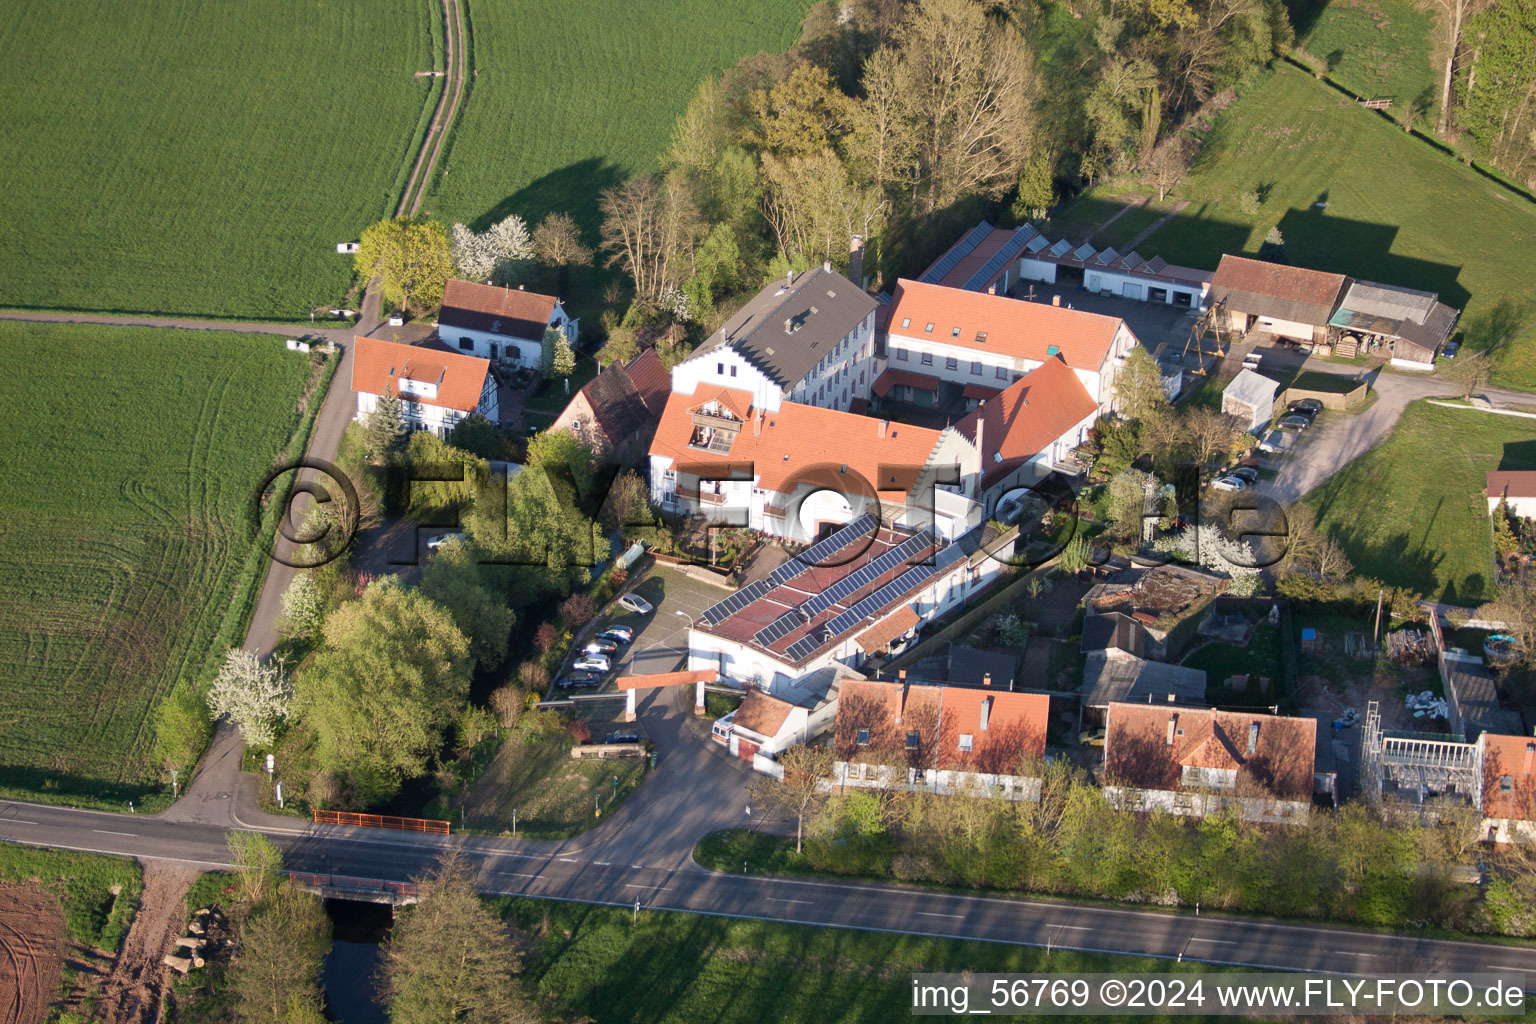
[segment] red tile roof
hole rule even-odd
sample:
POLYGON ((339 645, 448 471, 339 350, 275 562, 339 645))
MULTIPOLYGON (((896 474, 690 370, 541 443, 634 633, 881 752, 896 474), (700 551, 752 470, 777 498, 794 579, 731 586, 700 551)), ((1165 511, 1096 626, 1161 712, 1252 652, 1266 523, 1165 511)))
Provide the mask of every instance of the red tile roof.
POLYGON ((903 605, 886 618, 876 623, 858 635, 855 641, 865 653, 872 653, 886 647, 891 641, 919 624, 921 619, 911 605, 903 605))
POLYGON ((1479 739, 1483 747, 1482 783, 1483 793, 1483 813, 1485 817, 1527 820, 1536 820, 1536 737, 1485 734, 1479 739), (1509 779, 1509 789, 1504 789, 1504 778, 1509 779))
POLYGON ((896 386, 906 386, 916 388, 920 390, 936 392, 939 388, 941 381, 935 376, 899 369, 885 369, 873 383, 871 392, 878 397, 883 398, 896 386))
POLYGON ((1049 714, 1049 696, 994 689, 928 685, 919 683, 845 680, 840 685, 833 744, 839 760, 860 760, 864 757, 903 759, 910 767, 1009 775, 1015 774, 1021 760, 1043 758, 1049 714), (867 743, 859 743, 860 730, 868 730, 867 743), (962 749, 962 738, 969 736, 970 751, 962 749))
POLYGON ((719 674, 717 670, 711 669, 643 675, 623 676, 616 679, 616 687, 621 690, 655 688, 682 684, 713 683, 718 682, 719 674))
POLYGON ((796 706, 790 703, 774 697, 761 690, 751 690, 735 713, 732 724, 772 739, 776 735, 796 706))
POLYGON ((1109 705, 1106 725, 1105 774, 1116 783, 1147 790, 1180 790, 1183 767, 1236 770, 1239 774, 1267 787, 1277 799, 1304 800, 1311 795, 1315 755, 1316 721, 1309 717, 1297 718, 1154 704, 1148 705, 1114 702, 1109 705), (1254 750, 1248 751, 1250 731, 1256 725, 1254 750))
POLYGON ((536 341, 542 341, 558 300, 554 297, 524 290, 475 283, 459 280, 449 280, 446 284, 438 320, 440 325, 478 330, 536 341))
POLYGON ((1061 359, 1053 356, 955 424, 956 428, 975 443, 978 423, 983 424, 982 443, 983 488, 1004 476, 1044 451, 1083 420, 1096 414, 1098 406, 1071 368, 1061 359))
POLYGON ((624 366, 632 383, 651 416, 659 416, 671 391, 671 381, 670 374, 660 361, 653 348, 648 348, 624 366))
POLYGON ((1223 255, 1211 282, 1213 289, 1227 289, 1302 303, 1329 306, 1335 303, 1346 282, 1344 275, 1273 263, 1227 254, 1223 255))
POLYGON ((1487 485, 1485 495, 1491 498, 1505 497, 1514 498, 1536 497, 1536 471, 1488 471, 1486 477, 1487 485))
POLYGON ((488 360, 443 351, 435 347, 414 346, 357 335, 353 345, 352 391, 382 395, 388 384, 398 397, 401 392, 399 381, 404 379, 437 384, 436 398, 416 394, 410 396, 415 402, 472 413, 478 406, 490 366, 488 360))
POLYGON ((878 480, 880 467, 922 467, 940 439, 939 431, 786 401, 776 412, 761 413, 748 407, 749 393, 714 387, 693 395, 671 393, 649 453, 673 458, 679 471, 693 473, 733 466, 752 466, 762 489, 774 491, 810 482, 805 472, 812 467, 823 467, 828 478, 839 477, 850 492, 860 488, 860 478, 878 491, 905 494, 915 482, 915 471, 906 479, 878 480), (723 391, 749 414, 728 453, 719 454, 688 446, 694 430, 690 413, 723 391))
POLYGON ((1074 369, 1098 372, 1110 354, 1115 336, 1124 323, 1118 318, 1002 296, 933 285, 902 279, 896 288, 889 329, 890 335, 922 339, 978 352, 987 351, 1034 361, 1042 361, 1057 353, 1074 369), (931 333, 924 330, 930 321, 935 326, 931 333), (985 340, 977 341, 978 332, 985 332, 985 340))

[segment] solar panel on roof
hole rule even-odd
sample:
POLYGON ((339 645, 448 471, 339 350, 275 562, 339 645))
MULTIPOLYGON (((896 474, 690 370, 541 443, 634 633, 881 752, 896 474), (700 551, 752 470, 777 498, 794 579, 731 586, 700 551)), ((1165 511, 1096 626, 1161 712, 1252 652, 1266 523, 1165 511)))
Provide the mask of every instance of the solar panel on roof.
POLYGON ((1086 262, 1096 251, 1091 244, 1084 243, 1071 253, 1075 259, 1086 262))
POLYGON ((1026 244, 1025 248, 1031 253, 1037 253, 1051 245, 1043 234, 1035 234, 1026 244))
POLYGON ((1133 251, 1120 260, 1120 268, 1128 270, 1133 270, 1143 262, 1143 258, 1137 252, 1133 251))
POLYGON ((916 567, 902 574, 829 622, 826 627, 835 635, 839 635, 855 627, 865 618, 874 614, 916 586, 930 574, 926 567, 916 567))
POLYGON ((987 286, 1009 261, 1017 256, 1029 236, 1025 234, 1026 228, 1021 227, 1015 231, 1010 238, 962 287, 968 290, 979 290, 987 286))
POLYGON ((723 621, 746 607, 772 590, 774 585, 765 579, 755 581, 747 586, 705 610, 700 616, 701 620, 713 625, 723 621))
POLYGON ((1154 274, 1161 273, 1169 264, 1159 256, 1152 259, 1141 269, 1154 274))
POLYGON ((924 529, 832 585, 825 590, 812 596, 753 635, 755 641, 766 647, 835 604, 851 596, 887 573, 915 557, 932 543, 931 533, 924 529))
POLYGON ((1065 239, 1061 239, 1050 247, 1049 254, 1053 256, 1059 257, 1067 253, 1071 250, 1070 242, 1065 239))
POLYGON ((918 280, 924 283, 936 283, 949 273, 958 262, 970 254, 992 232, 992 226, 984 221, 973 228, 935 264, 926 271, 918 280))
POLYGON ((1119 253, 1112 246, 1099 253, 1095 259, 1095 262, 1101 265, 1107 266, 1113 263, 1119 257, 1119 253))

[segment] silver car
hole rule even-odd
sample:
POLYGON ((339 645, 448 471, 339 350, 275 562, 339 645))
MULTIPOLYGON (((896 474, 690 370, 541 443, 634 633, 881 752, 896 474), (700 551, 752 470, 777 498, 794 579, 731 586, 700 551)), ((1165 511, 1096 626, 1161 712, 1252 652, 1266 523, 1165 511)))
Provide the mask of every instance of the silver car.
POLYGON ((654 611, 653 606, 642 598, 635 594, 629 593, 622 596, 618 599, 619 605, 627 610, 640 615, 647 615, 654 611))

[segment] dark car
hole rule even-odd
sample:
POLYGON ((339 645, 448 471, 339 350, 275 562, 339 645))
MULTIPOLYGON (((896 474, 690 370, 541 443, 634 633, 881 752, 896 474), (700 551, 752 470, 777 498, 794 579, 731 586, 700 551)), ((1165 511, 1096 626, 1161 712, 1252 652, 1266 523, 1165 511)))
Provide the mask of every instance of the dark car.
POLYGON ((599 684, 601 677, 598 673, 583 671, 578 671, 569 674, 558 679, 556 685, 558 689, 576 689, 593 687, 599 684))
POLYGON ((1450 341, 1445 344, 1441 353, 1443 358, 1448 359, 1455 359, 1461 345, 1460 341, 1450 341))
POLYGON ((618 644, 627 645, 633 641, 633 632, 629 627, 617 626, 605 629, 597 634, 597 640, 618 644))
POLYGON ((606 736, 604 742, 608 744, 631 743, 635 743, 639 742, 639 737, 638 733, 630 732, 616 732, 606 736))
POLYGON ((1284 430, 1299 431, 1305 431, 1311 424, 1311 419, 1303 415, 1296 414, 1285 416, 1278 424, 1279 429, 1284 430))
POLYGON ((1288 408, 1290 413, 1314 417, 1322 411, 1323 407, 1320 401, 1316 399, 1307 398, 1290 403, 1288 408))
POLYGON ((619 647, 616 641, 600 636, 584 646, 583 652, 587 654, 614 654, 619 647))
POLYGON ((1243 466, 1232 470, 1228 475, 1242 480, 1251 485, 1257 483, 1259 477, 1258 470, 1253 467, 1243 466))

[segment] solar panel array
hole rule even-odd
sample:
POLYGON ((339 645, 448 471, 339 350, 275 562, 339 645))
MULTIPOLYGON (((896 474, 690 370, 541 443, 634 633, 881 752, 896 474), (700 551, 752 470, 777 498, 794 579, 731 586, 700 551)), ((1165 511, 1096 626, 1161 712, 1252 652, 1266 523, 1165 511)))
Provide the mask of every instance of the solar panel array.
POLYGON ((754 639, 765 646, 772 644, 836 603, 851 596, 888 572, 905 563, 932 544, 931 534, 925 529, 889 550, 848 576, 789 611, 755 634, 754 639))
POLYGON ((936 283, 951 271, 957 263, 971 253, 990 233, 992 228, 989 223, 982 221, 936 263, 925 272, 919 279, 922 283, 936 283))
POLYGON ((879 589, 827 623, 788 647, 786 654, 792 659, 799 660, 810 655, 830 638, 851 629, 863 620, 914 587, 929 575, 930 569, 920 566, 911 569, 879 589))
POLYGON ((821 564, 832 555, 870 533, 878 526, 878 516, 874 514, 865 514, 779 566, 766 578, 775 586, 782 585, 807 570, 821 564))
POLYGON ((968 290, 979 290, 985 287, 1002 268, 1022 250, 1027 240, 1033 236, 1035 229, 1026 225, 1017 229, 1010 238, 962 287, 968 290))
POLYGON ((701 614, 700 619, 711 625, 718 624, 749 605, 772 590, 775 585, 764 579, 752 583, 707 609, 701 614))

